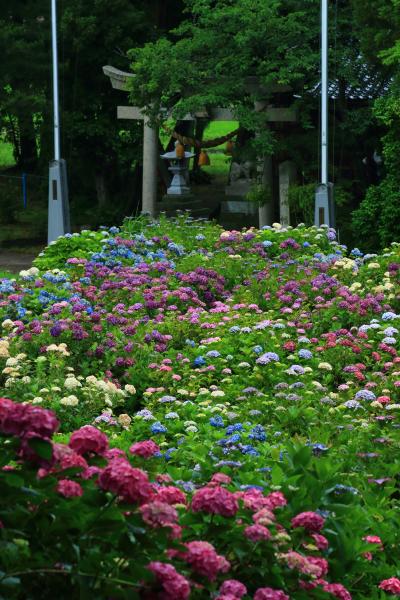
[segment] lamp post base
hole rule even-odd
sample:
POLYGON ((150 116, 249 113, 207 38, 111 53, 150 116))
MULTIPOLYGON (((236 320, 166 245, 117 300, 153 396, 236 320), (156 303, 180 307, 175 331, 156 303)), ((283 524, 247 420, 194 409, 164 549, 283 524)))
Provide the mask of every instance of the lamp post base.
POLYGON ((70 232, 70 221, 67 176, 65 160, 61 159, 58 161, 52 161, 49 166, 48 226, 48 244, 58 238, 58 237, 70 232))

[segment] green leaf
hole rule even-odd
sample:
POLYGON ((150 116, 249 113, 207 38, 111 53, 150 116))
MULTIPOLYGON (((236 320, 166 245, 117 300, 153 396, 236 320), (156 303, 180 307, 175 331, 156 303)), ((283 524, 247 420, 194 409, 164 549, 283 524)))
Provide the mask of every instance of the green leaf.
POLYGON ((22 487, 24 483, 24 479, 18 475, 14 473, 9 472, 2 478, 4 479, 6 484, 11 487, 21 488, 22 487))
POLYGON ((50 461, 52 457, 53 453, 52 444, 45 440, 38 438, 33 438, 28 441, 29 445, 35 452, 39 457, 45 460, 50 461))

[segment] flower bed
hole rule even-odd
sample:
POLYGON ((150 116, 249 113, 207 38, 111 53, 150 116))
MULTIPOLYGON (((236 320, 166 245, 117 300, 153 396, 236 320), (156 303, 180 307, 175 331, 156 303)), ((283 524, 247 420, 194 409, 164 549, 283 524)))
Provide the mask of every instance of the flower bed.
POLYGON ((379 257, 340 247, 332 230, 300 227, 226 232, 214 224, 182 218, 172 221, 127 220, 122 227, 60 238, 15 280, 0 280, 0 364, 4 399, 0 399, 0 523, 0 597, 13 598, 185 598, 253 599, 383 598, 400 594, 399 509, 399 458, 400 360, 398 353, 400 246, 394 244, 379 257))

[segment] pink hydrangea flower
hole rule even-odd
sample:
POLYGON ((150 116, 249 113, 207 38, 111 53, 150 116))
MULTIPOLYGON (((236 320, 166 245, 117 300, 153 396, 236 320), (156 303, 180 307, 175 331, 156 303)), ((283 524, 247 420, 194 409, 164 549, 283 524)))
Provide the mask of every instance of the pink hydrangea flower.
POLYGON ((384 580, 379 584, 379 588, 394 595, 400 596, 400 579, 393 577, 388 579, 384 580))
POLYGON ((58 493, 66 498, 79 497, 83 495, 83 489, 80 484, 74 481, 68 479, 64 479, 57 482, 56 490, 58 493))
POLYGON ((232 579, 224 581, 222 585, 219 590, 219 595, 231 595, 236 598, 241 598, 247 593, 247 589, 244 584, 237 580, 232 579))
POLYGON ((16 403, 6 398, 0 398, 0 431, 7 435, 23 436, 29 433, 33 433, 45 438, 51 438, 59 426, 59 422, 52 411, 28 404, 16 403))
POLYGON ((275 516, 271 510, 267 508, 263 508, 254 514, 252 518, 255 523, 258 524, 266 526, 272 524, 275 520, 275 516))
POLYGON ((169 504, 158 500, 154 500, 149 503, 145 504, 140 507, 140 511, 143 519, 147 524, 154 528, 167 526, 178 521, 178 514, 175 508, 169 504))
POLYGON ((101 467, 96 466, 92 465, 94 466, 90 466, 81 473, 81 478, 85 480, 91 479, 93 477, 100 474, 102 471, 101 467))
POLYGON ((57 467, 61 470, 65 470, 71 468, 78 468, 85 471, 88 467, 88 463, 82 456, 78 454, 66 445, 57 443, 58 444, 53 444, 53 454, 54 460, 57 464, 57 467))
POLYGON ((336 583, 328 583, 323 586, 323 590, 331 594, 340 600, 352 600, 352 596, 351 595, 348 591, 343 585, 336 583))
POLYGON ((251 489, 244 492, 240 491, 236 492, 235 493, 236 498, 241 499, 243 502, 245 508, 253 511, 257 511, 261 509, 266 506, 267 501, 263 494, 260 490, 255 489, 251 489))
POLYGON ((238 503, 234 494, 219 486, 213 488, 208 486, 206 486, 196 491, 193 496, 191 506, 193 512, 198 512, 202 511, 213 514, 218 514, 227 517, 234 516, 238 510, 238 503))
POLYGON ((166 486, 157 489, 157 497, 160 501, 165 502, 172 505, 179 504, 186 504, 186 496, 184 492, 174 486, 166 486))
POLYGON ((69 446, 76 452, 82 455, 90 452, 101 455, 108 449, 108 439, 106 435, 98 429, 90 425, 85 425, 71 435, 69 446))
POLYGON ((292 519, 291 522, 293 528, 297 528, 302 527, 309 531, 314 532, 319 532, 323 527, 325 522, 324 518, 314 512, 310 511, 308 512, 304 512, 299 514, 292 519))
POLYGON ((152 440, 146 440, 144 441, 137 442, 130 447, 129 451, 133 454, 140 457, 144 458, 148 458, 152 457, 156 453, 160 451, 159 446, 152 440))
POLYGON ((321 572, 321 566, 313 563, 308 557, 304 556, 297 552, 293 551, 290 551, 285 554, 280 555, 280 558, 284 560, 290 569, 295 569, 304 574, 309 575, 316 577, 319 577, 321 572))
POLYGON ((321 557, 308 556, 307 558, 307 562, 310 563, 319 569, 319 572, 315 574, 319 578, 320 578, 324 576, 328 573, 329 566, 327 560, 321 557))
POLYGON ((230 567, 229 562, 222 556, 218 555, 214 547, 210 543, 202 541, 194 541, 186 544, 187 551, 182 554, 182 558, 190 565, 195 572, 205 577, 210 581, 214 581, 219 572, 226 572, 230 567))
POLYGON ((262 525, 258 524, 254 524, 245 528, 244 533, 245 537, 249 539, 249 540, 253 542, 257 542, 263 540, 268 540, 272 537, 270 532, 267 528, 262 525))
POLYGON ((132 467, 126 459, 118 458, 111 461, 103 470, 99 478, 99 484, 102 489, 109 491, 119 496, 124 501, 130 503, 136 503, 143 504, 150 501, 154 494, 152 486, 149 482, 147 474, 140 469, 132 467))
POLYGON ((270 509, 273 510, 276 508, 286 506, 287 504, 287 500, 282 492, 278 491, 270 493, 265 499, 266 501, 265 506, 270 509))
POLYGON ((256 591, 254 596, 254 600, 290 600, 289 596, 285 594, 282 590, 275 590, 271 588, 267 587, 265 588, 260 588, 256 591))
POLYGON ((371 535, 367 535, 362 539, 368 543, 374 544, 383 545, 382 542, 381 538, 378 536, 371 535))
POLYGON ((219 473, 214 473, 211 479, 210 483, 215 484, 229 484, 232 482, 232 478, 224 473, 221 473, 217 472, 219 473))
POLYGON ((112 448, 107 450, 101 455, 106 459, 110 460, 114 458, 126 458, 126 454, 122 449, 118 448, 112 448))
POLYGON ((163 590, 159 595, 160 600, 188 600, 190 593, 190 585, 187 579, 176 571, 176 569, 170 564, 158 562, 152 562, 148 565, 148 569, 153 572, 163 589, 163 590))
POLYGON ((315 544, 319 550, 324 550, 328 548, 329 546, 329 542, 323 535, 315 533, 310 536, 314 539, 315 544))

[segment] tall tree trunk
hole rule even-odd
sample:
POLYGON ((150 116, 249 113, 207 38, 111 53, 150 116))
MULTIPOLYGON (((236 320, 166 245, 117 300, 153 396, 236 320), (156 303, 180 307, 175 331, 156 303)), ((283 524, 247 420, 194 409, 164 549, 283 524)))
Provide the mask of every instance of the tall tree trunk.
POLYGON ((18 166, 25 169, 32 170, 36 167, 38 159, 35 130, 33 120, 33 116, 30 114, 25 114, 23 115, 18 115, 19 143, 19 157, 18 166))
POLYGON ((99 173, 99 172, 95 174, 95 183, 97 196, 98 206, 103 208, 107 203, 107 195, 106 182, 105 178, 104 173, 99 173))

